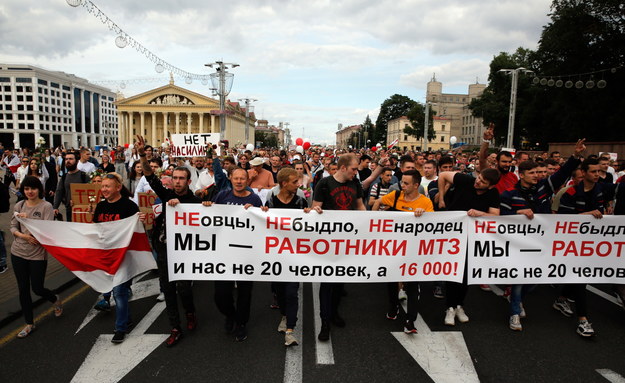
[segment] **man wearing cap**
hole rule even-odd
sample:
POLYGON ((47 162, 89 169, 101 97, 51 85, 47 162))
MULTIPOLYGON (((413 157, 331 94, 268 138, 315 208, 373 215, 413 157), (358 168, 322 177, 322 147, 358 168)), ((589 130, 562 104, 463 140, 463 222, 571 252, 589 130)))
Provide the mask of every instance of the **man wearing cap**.
POLYGON ((257 190, 264 189, 269 189, 274 188, 275 184, 273 176, 271 172, 263 168, 264 161, 261 157, 256 157, 249 162, 251 169, 248 170, 249 182, 249 186, 253 189, 257 190))

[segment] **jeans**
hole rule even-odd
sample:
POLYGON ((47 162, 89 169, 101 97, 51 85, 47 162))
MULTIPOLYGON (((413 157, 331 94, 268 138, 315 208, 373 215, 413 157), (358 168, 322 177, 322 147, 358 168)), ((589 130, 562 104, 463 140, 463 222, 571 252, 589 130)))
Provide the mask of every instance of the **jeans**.
POLYGON ((53 292, 44 287, 44 282, 47 266, 47 260, 28 260, 12 254, 11 259, 14 272, 16 277, 19 294, 20 304, 22 309, 26 324, 34 324, 33 315, 33 308, 31 294, 30 290, 32 285, 32 289, 35 294, 44 298, 52 303, 56 302, 57 298, 53 292))
POLYGON ((237 325, 246 325, 249 320, 253 282, 251 281, 237 281, 237 296, 236 309, 235 307, 233 293, 235 281, 215 281, 215 293, 214 297, 216 305, 220 312, 228 318, 233 319, 237 325))
POLYGON ((528 293, 535 289, 536 285, 524 284, 526 285, 512 285, 511 288, 510 301, 510 305, 511 315, 519 315, 521 312, 521 304, 525 297, 528 293))
POLYGON ((0 267, 3 267, 7 265, 7 253, 4 240, 4 232, 0 230, 0 267))
POLYGON ((276 282, 271 284, 275 286, 278 302, 280 308, 281 314, 287 318, 287 329, 294 329, 297 322, 297 315, 299 300, 298 298, 299 282, 276 282))
MULTIPOLYGON (((407 295, 407 320, 412 322, 416 321, 418 313, 418 309, 420 294, 420 287, 419 282, 404 282, 404 289, 407 295)), ((389 302, 389 314, 396 312, 399 306, 398 289, 398 282, 388 282, 387 287, 389 302)))
POLYGON ((168 274, 167 253, 166 244, 154 240, 153 243, 158 255, 157 261, 159 277, 160 287, 165 297, 166 309, 168 317, 171 327, 181 330, 180 323, 180 317, 178 307, 178 301, 177 297, 180 296, 181 301, 186 313, 195 313, 195 310, 192 287, 192 281, 182 281, 170 282, 168 274))
POLYGON ((128 325, 131 321, 130 317, 129 304, 129 293, 132 280, 130 280, 113 288, 113 296, 115 300, 116 306, 116 312, 115 331, 127 332, 128 328, 128 325))

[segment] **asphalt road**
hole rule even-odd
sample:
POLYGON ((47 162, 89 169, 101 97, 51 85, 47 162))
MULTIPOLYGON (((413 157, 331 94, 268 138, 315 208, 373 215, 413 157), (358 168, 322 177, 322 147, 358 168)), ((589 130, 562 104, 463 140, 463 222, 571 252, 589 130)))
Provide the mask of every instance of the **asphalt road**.
POLYGON ((280 318, 279 311, 269 309, 271 299, 269 283, 255 283, 248 340, 238 343, 223 330, 224 319, 213 304, 213 283, 203 282, 194 285, 199 326, 172 349, 165 348, 161 343, 170 331, 163 304, 156 305, 154 275, 147 275, 133 289, 136 300, 131 302, 132 317, 137 326, 123 344, 115 345, 110 342, 113 333, 114 313, 99 313, 77 332, 98 297, 97 293, 80 283, 64 294, 67 301, 62 318, 53 318, 46 303, 35 314, 45 316, 37 322, 38 329, 25 339, 14 338, 24 322, 18 321, 0 329, 0 382, 61 382, 78 381, 101 382, 111 381, 132 382, 188 381, 243 382, 452 382, 469 381, 498 382, 608 382, 597 369, 618 380, 625 377, 623 354, 625 347, 625 311, 614 303, 589 292, 589 314, 598 335, 591 339, 580 338, 575 332, 576 320, 564 317, 550 307, 558 291, 550 286, 541 286, 526 299, 525 307, 528 315, 522 333, 508 330, 508 306, 506 301, 492 292, 485 292, 476 287, 470 288, 465 307, 470 319, 469 323, 448 327, 443 325, 444 301, 432 297, 430 284, 423 284, 420 314, 429 328, 418 325, 419 335, 402 334, 402 322, 386 320, 386 286, 382 284, 349 284, 340 310, 348 325, 344 329, 333 328, 331 341, 317 347, 312 284, 304 284, 302 291, 302 313, 298 322, 300 345, 287 349, 283 345, 283 336, 276 331, 280 318), (462 352, 443 339, 455 334, 457 339, 460 331, 470 358, 461 359, 462 352), (328 349, 333 359, 333 364, 318 363, 328 360, 328 349), (415 347, 408 350, 404 342, 415 347))

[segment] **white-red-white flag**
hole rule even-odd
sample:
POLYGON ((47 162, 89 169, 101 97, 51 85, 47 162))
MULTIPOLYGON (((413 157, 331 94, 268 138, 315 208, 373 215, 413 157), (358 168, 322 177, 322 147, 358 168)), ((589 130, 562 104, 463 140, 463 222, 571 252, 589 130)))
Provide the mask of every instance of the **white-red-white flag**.
POLYGON ((388 149, 392 149, 399 141, 399 139, 398 138, 394 140, 389 144, 388 149))
POLYGON ((122 220, 93 224, 69 222, 55 222, 32 219, 18 219, 32 234, 50 254, 82 280, 98 292, 107 292, 137 275, 146 271, 157 268, 143 225, 138 219, 138 214, 122 220))

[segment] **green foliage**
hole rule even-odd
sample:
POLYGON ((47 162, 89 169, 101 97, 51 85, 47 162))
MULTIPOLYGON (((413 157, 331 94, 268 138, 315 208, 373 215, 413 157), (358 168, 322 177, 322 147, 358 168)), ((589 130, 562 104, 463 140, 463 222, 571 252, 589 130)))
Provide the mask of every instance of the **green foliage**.
POLYGON ((255 141, 256 143, 260 142, 260 147, 271 148, 278 148, 278 141, 276 135, 268 132, 260 131, 256 131, 255 134, 255 141))
MULTIPOLYGON (((406 115, 410 122, 412 127, 404 127, 404 133, 416 137, 417 140, 422 138, 424 135, 425 111, 424 104, 416 103, 406 115)), ((433 140, 436 136, 434 128, 432 122, 432 118, 435 113, 433 112, 432 108, 428 108, 428 140, 433 140)))
POLYGON ((388 98, 381 104, 380 111, 375 126, 376 125, 374 139, 371 141, 377 143, 382 143, 386 142, 387 125, 389 121, 398 118, 402 116, 406 116, 409 112, 417 103, 408 97, 399 94, 395 94, 388 98))

